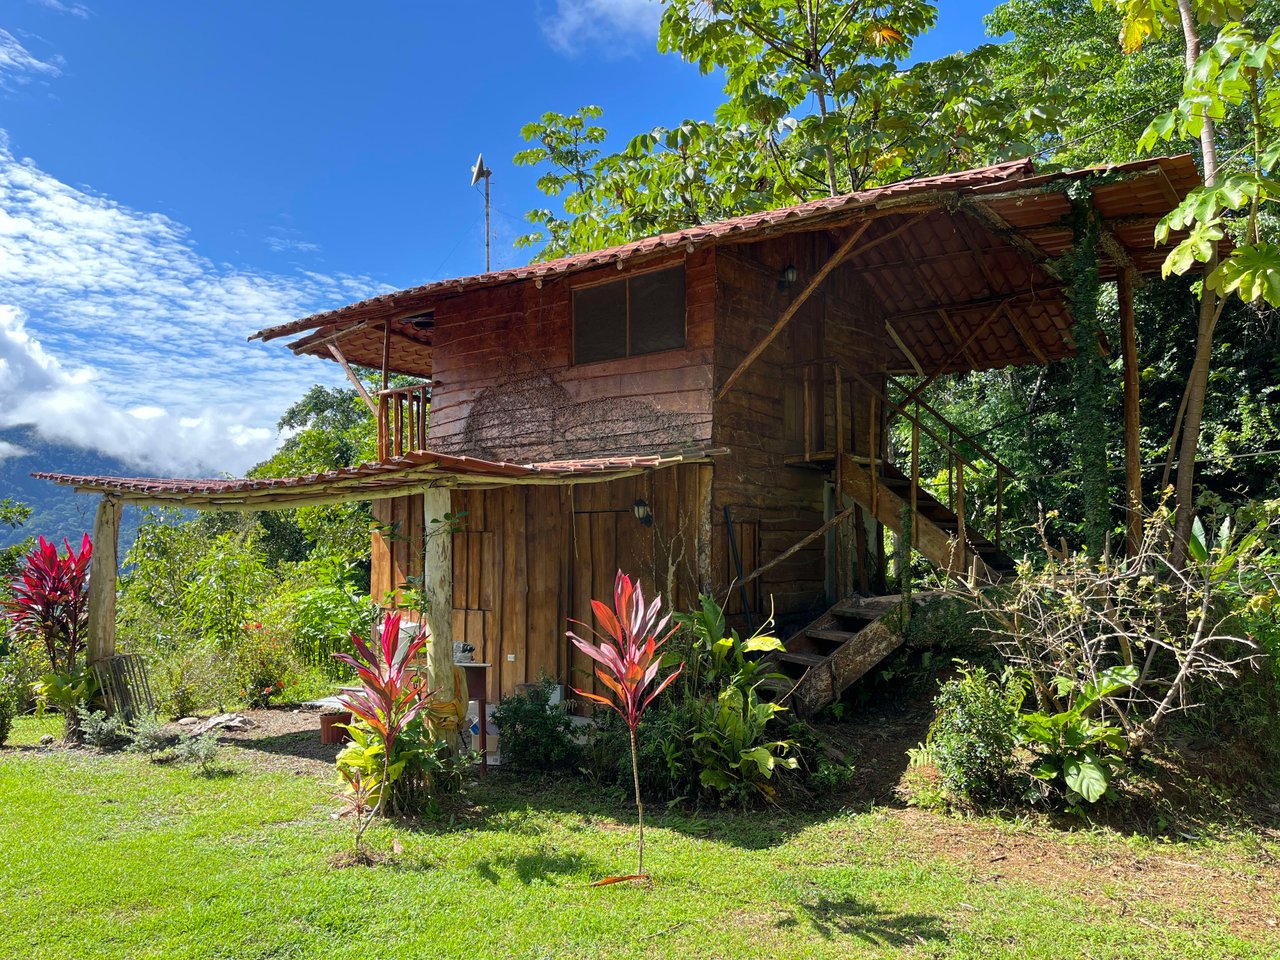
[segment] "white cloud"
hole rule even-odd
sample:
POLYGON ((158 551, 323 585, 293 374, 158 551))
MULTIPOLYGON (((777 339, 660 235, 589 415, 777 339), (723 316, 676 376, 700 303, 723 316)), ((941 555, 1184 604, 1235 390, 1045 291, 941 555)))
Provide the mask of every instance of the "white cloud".
POLYGON ((283 345, 246 342, 251 332, 320 309, 346 303, 385 289, 367 278, 299 271, 285 275, 214 262, 196 253, 184 227, 163 215, 138 211, 66 185, 25 160, 14 158, 0 133, 0 427, 29 424, 47 438, 101 450, 153 470, 168 472, 239 472, 270 453, 276 440, 275 421, 313 382, 339 383, 342 377, 330 364, 293 356, 283 345))
POLYGON ((12 457, 22 456, 28 452, 25 449, 15 444, 4 441, 0 441, 0 461, 12 457))
POLYGON ((0 88, 8 88, 11 83, 27 84, 35 77, 53 78, 59 75, 61 70, 57 62, 40 60, 34 55, 12 34, 0 27, 0 88))
POLYGON ((660 0, 556 0, 554 12, 543 18, 542 30, 550 45, 560 53, 572 56, 587 52, 598 52, 610 57, 633 50, 638 44, 655 41, 662 9, 660 0))
POLYGON ((91 14, 91 10, 83 4, 76 2, 64 2, 64 0, 33 0, 38 6, 42 6, 59 13, 68 14, 82 18, 88 18, 91 14))

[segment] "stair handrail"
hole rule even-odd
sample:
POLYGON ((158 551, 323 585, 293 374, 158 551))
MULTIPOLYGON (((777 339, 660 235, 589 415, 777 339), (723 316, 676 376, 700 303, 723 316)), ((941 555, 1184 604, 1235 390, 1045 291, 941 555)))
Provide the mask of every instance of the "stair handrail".
POLYGON ((430 399, 430 382, 383 390, 378 393, 378 459, 382 461, 402 456, 407 452, 425 449, 427 438, 428 414, 430 399))
MULTIPOLYGON (((998 469, 1011 477, 1015 476, 1013 471, 986 448, 977 442, 972 436, 965 433, 944 415, 926 401, 919 397, 914 397, 911 402, 924 410, 948 427, 949 432, 965 444, 969 446, 982 458, 990 462, 998 469)), ((886 376, 887 383, 898 388, 906 394, 910 394, 910 390, 898 377, 886 376)), ((974 465, 969 460, 969 465, 974 465)))

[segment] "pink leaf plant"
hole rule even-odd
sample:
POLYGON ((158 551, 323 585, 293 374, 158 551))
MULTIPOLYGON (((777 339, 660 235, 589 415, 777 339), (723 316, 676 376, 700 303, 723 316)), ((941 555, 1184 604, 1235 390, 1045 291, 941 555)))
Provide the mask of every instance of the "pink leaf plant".
MULTIPOLYGON (((594 643, 569 631, 568 636, 575 646, 597 664, 593 673, 613 695, 609 697, 574 688, 575 692, 586 700, 609 707, 621 716, 629 730, 636 804, 638 813, 639 841, 638 869, 636 875, 625 879, 643 879, 644 827, 637 758, 637 728, 646 710, 683 670, 684 662, 655 685, 661 665, 660 650, 679 627, 670 625, 671 615, 660 616, 661 596, 646 606, 641 585, 619 570, 615 579, 613 608, 598 600, 592 600, 592 610, 601 630, 592 632, 599 642, 594 643)), ((606 882, 616 882, 618 878, 607 878, 606 882)))
POLYGON ((49 659, 51 670, 56 673, 69 673, 75 669, 77 656, 84 646, 84 634, 87 621, 87 580, 92 551, 91 539, 85 534, 78 554, 65 539, 65 555, 60 554, 57 545, 40 537, 37 546, 26 556, 18 578, 12 584, 10 597, 4 605, 17 633, 42 641, 49 659))

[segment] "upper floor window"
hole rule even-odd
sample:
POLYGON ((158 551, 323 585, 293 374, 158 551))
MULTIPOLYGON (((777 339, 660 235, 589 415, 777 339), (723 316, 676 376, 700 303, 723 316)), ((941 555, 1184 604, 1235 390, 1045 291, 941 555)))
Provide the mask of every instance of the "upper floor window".
POLYGON ((606 283, 580 288, 573 292, 573 337, 574 363, 579 364, 646 354, 683 347, 685 343, 685 285, 684 270, 682 266, 637 275, 606 283))

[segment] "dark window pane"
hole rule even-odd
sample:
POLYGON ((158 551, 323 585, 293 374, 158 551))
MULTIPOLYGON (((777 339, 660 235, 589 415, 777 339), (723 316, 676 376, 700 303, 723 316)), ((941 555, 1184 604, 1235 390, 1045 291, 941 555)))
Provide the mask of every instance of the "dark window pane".
POLYGON ((626 356, 626 280, 620 281, 575 290, 573 296, 574 362, 580 364, 626 356))
POLYGON ((685 291, 683 266, 672 269, 636 276, 630 280, 630 354, 635 355, 682 347, 685 343, 685 291))

